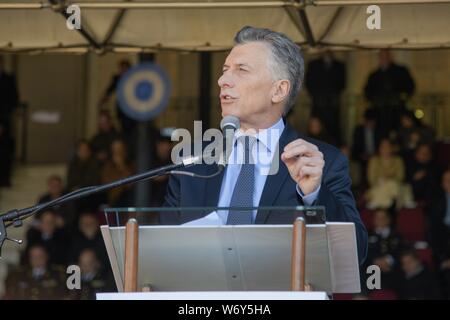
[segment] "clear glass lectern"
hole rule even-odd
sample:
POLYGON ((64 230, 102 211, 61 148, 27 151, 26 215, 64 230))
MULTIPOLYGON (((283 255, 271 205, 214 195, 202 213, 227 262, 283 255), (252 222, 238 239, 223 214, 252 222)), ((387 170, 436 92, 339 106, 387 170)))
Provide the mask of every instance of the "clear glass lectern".
POLYGON ((294 207, 220 208, 216 207, 201 208, 187 207, 179 208, 165 207, 143 208, 110 208, 105 210, 105 218, 106 224, 101 227, 115 279, 119 292, 128 291, 126 287, 127 280, 136 283, 131 291, 141 291, 144 287, 158 292, 195 291, 292 291, 294 278, 298 275, 296 270, 302 270, 302 281, 312 286, 315 291, 331 292, 359 292, 359 275, 355 233, 353 223, 326 223, 325 207, 294 207), (251 214, 256 223, 244 225, 226 225, 227 215, 231 210, 244 214, 251 214), (303 229, 296 229, 296 222, 302 221, 303 229), (295 267, 297 260, 304 265, 304 269, 295 267), (276 221, 281 223, 266 225, 267 221, 276 221), (303 257, 299 254, 303 247, 303 257))

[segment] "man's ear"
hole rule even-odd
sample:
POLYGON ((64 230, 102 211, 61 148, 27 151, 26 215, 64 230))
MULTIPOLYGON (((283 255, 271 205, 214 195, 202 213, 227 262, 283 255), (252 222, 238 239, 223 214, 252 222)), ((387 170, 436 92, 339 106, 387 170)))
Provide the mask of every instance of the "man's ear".
POLYGON ((273 88, 272 99, 272 103, 276 104, 281 102, 285 100, 288 96, 290 91, 290 84, 289 80, 279 80, 274 83, 273 88))

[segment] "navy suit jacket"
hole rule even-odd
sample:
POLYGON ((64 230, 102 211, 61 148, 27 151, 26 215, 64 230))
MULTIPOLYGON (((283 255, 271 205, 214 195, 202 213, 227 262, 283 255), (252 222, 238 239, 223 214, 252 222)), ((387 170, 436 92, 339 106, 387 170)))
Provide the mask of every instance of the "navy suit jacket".
MULTIPOLYGON (((323 154, 325 163, 320 191, 318 197, 313 205, 321 205, 326 207, 326 220, 337 222, 355 222, 359 262, 363 262, 367 253, 367 232, 360 218, 351 189, 351 180, 349 176, 347 158, 336 148, 323 142, 300 135, 287 124, 279 140, 279 157, 288 143, 296 139, 301 138, 316 145, 323 154)), ((185 176, 170 175, 164 206, 177 207, 217 207, 224 171, 221 174, 209 179, 202 179, 185 176)), ((294 206, 303 205, 302 199, 296 191, 296 183, 291 177, 285 164, 280 157, 278 174, 268 175, 261 197, 259 206, 294 206)), ((160 224, 181 224, 204 217, 208 212, 166 212, 160 215, 160 224)), ((291 213, 270 212, 265 210, 257 212, 255 224, 292 224, 295 218, 291 213)), ((204 175, 210 175, 217 171, 217 165, 198 164, 185 170, 204 175)))

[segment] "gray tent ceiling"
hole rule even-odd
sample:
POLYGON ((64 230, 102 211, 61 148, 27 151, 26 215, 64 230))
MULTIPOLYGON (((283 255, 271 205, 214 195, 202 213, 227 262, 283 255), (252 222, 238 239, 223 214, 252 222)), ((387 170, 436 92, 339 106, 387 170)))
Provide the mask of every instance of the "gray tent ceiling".
POLYGON ((243 1, 206 0, 160 1, 137 0, 133 1, 112 0, 104 1, 63 1, 59 0, 39 1, 34 0, 16 1, 0 0, 0 51, 58 51, 81 52, 88 50, 133 52, 163 50, 191 50, 195 51, 224 50, 231 47, 234 34, 243 26, 248 25, 270 28, 285 33, 298 43, 312 47, 329 46, 335 48, 375 48, 386 47, 406 49, 437 48, 450 48, 450 0, 431 0, 427 1, 409 0, 320 0, 286 1, 249 0, 243 1), (81 7, 81 31, 71 31, 66 26, 64 9, 73 2, 81 7), (366 27, 367 7, 377 3, 381 9, 381 30, 370 30, 366 27))

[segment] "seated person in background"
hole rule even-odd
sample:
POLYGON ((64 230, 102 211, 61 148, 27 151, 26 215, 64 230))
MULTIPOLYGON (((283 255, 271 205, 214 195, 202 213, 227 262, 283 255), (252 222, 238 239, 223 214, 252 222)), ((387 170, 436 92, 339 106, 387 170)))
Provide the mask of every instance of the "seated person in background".
MULTIPOLYGON (((156 143, 156 158, 153 167, 156 168, 172 163, 171 158, 171 152, 173 145, 170 136, 164 136, 160 134, 156 143)), ((151 198, 151 202, 153 206, 160 206, 163 204, 168 182, 169 176, 167 175, 162 175, 151 180, 152 186, 151 191, 152 193, 151 198)))
POLYGON ((111 292, 115 290, 112 282, 112 278, 106 275, 98 258, 94 250, 90 249, 84 249, 80 254, 77 263, 80 268, 81 274, 81 286, 80 290, 71 290, 69 298, 75 300, 96 300, 96 293, 103 292, 111 292))
MULTIPOLYGON (((38 199, 38 204, 40 204, 54 200, 62 196, 66 193, 64 189, 62 178, 58 175, 51 175, 47 180, 47 192, 38 199)), ((57 223, 60 228, 67 226, 68 228, 72 225, 75 218, 75 207, 74 203, 69 201, 65 203, 57 205, 52 206, 52 210, 56 213, 57 217, 57 223)), ((36 213, 35 218, 39 218, 43 211, 36 213)))
POLYGON ((337 139, 334 138, 328 134, 322 122, 318 117, 314 116, 313 116, 309 118, 308 123, 307 136, 311 138, 312 138, 326 142, 330 144, 336 145, 336 143, 337 139))
POLYGON ((400 295, 401 299, 411 300, 440 299, 440 294, 435 276, 420 260, 415 250, 409 250, 401 253, 401 264, 403 272, 403 276, 401 280, 401 284, 400 295))
POLYGON ((353 160, 358 161, 361 166, 361 176, 364 180, 364 185, 367 185, 366 177, 367 175, 367 167, 369 159, 374 155, 377 151, 378 146, 381 139, 381 135, 380 130, 377 129, 376 116, 375 110, 371 109, 367 109, 364 114, 364 119, 363 124, 356 126, 354 130, 353 135, 352 156, 353 160))
POLYGON ((368 177, 369 189, 366 194, 366 198, 368 201, 367 207, 372 208, 390 208, 395 205, 399 208, 406 206, 411 206, 413 202, 411 189, 403 185, 405 172, 403 160, 398 156, 394 155, 393 147, 389 139, 383 139, 380 143, 377 155, 370 158, 368 168, 368 177))
POLYGON ((435 256, 440 273, 440 281, 445 299, 450 299, 450 168, 443 173, 441 181, 441 188, 438 188, 434 195, 433 199, 428 207, 429 209, 430 234, 431 244, 434 250, 435 256))
POLYGON ((352 190, 354 191, 360 187, 361 183, 361 171, 360 164, 350 158, 350 150, 348 146, 346 145, 341 145, 339 149, 348 159, 349 163, 349 171, 352 183, 352 190))
POLYGON ((421 144, 427 144, 432 145, 434 142, 434 132, 429 128, 425 126, 417 119, 412 111, 407 110, 402 113, 400 119, 400 128, 397 135, 397 140, 399 144, 400 150, 401 155, 406 159, 410 159, 413 157, 414 151, 421 144))
POLYGON ((390 215, 387 210, 379 209, 374 213, 374 227, 373 231, 369 232, 368 239, 369 244, 367 266, 374 264, 379 266, 381 271, 381 288, 386 289, 390 289, 398 292, 399 288, 399 279, 401 275, 400 262, 399 264, 400 252, 406 249, 406 244, 400 235, 396 233, 392 226, 392 220, 390 215))
POLYGON ((47 300, 64 299, 66 296, 66 278, 65 270, 54 266, 50 264, 48 254, 45 248, 39 244, 35 244, 29 248, 27 256, 27 262, 25 266, 22 266, 8 275, 5 283, 6 287, 6 299, 35 300, 47 300))
POLYGON ((406 180, 412 187, 415 201, 420 201, 429 202, 439 185, 439 170, 433 159, 431 146, 426 144, 421 144, 416 148, 414 155, 414 160, 406 162, 406 180))
POLYGON ((77 229, 72 237, 69 252, 69 263, 76 263, 81 252, 85 249, 91 249, 95 251, 96 255, 100 260, 103 265, 108 266, 109 262, 107 256, 106 249, 102 237, 99 226, 99 222, 97 217, 94 213, 88 212, 83 212, 80 216, 78 225, 78 229, 77 229))
POLYGON ((57 227, 57 217, 54 211, 50 210, 45 210, 38 219, 38 223, 27 231, 26 240, 27 246, 25 250, 25 255, 33 245, 40 244, 45 248, 49 255, 49 259, 50 263, 58 265, 66 265, 67 261, 67 250, 68 238, 65 230, 57 227))
POLYGON ((435 193, 433 199, 428 206, 430 231, 431 246, 434 248, 438 262, 450 257, 450 169, 442 174, 441 184, 441 188, 435 189, 435 193))
POLYGON ((444 299, 450 299, 450 250, 449 248, 446 258, 441 262, 439 266, 441 274, 440 284, 441 282, 442 286, 442 287, 444 295, 444 299))
POLYGON ((91 148, 87 141, 83 140, 78 143, 77 148, 76 154, 69 164, 67 174, 67 187, 69 191, 71 191, 82 188, 82 187, 95 185, 99 183, 100 179, 99 173, 100 169, 98 163, 92 156, 91 148))
MULTIPOLYGON (((73 191, 84 187, 98 185, 100 182, 100 167, 96 159, 93 158, 90 145, 87 141, 83 140, 78 143, 76 154, 69 164, 67 174, 67 187, 68 191, 73 191)), ((90 196, 78 199, 75 201, 76 211, 89 210, 97 210, 101 203, 104 202, 101 195, 95 194, 90 196)))
POLYGON ((101 164, 105 164, 109 158, 110 160, 110 150, 112 142, 120 137, 119 133, 117 131, 114 127, 111 118, 110 114, 106 111, 101 111, 99 115, 98 124, 98 133, 90 140, 90 144, 92 149, 93 157, 101 164))
MULTIPOLYGON (((111 146, 112 158, 105 165, 102 170, 101 177, 101 183, 107 183, 130 176, 135 172, 134 166, 129 159, 127 149, 124 141, 119 139, 114 141, 111 146)), ((125 185, 108 190, 107 193, 108 204, 111 206, 117 206, 121 202, 123 202, 127 195, 127 191, 132 187, 129 185, 125 185)))

